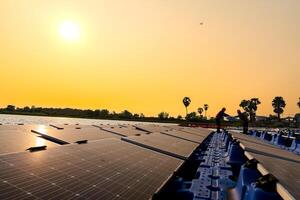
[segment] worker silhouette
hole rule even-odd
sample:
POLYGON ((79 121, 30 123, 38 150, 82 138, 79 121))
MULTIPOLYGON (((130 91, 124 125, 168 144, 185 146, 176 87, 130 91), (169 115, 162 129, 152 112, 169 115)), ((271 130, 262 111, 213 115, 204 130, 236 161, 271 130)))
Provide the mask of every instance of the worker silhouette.
POLYGON ((221 121, 225 118, 223 117, 229 116, 229 115, 225 113, 226 109, 227 108, 221 108, 223 109, 219 112, 218 113, 216 116, 216 117, 215 121, 216 119, 217 132, 220 133, 221 131, 220 132, 221 126, 221 121))
POLYGON ((238 116, 242 123, 243 128, 243 132, 244 134, 248 134, 248 126, 249 122, 247 114, 244 112, 244 113, 239 110, 237 110, 238 116))

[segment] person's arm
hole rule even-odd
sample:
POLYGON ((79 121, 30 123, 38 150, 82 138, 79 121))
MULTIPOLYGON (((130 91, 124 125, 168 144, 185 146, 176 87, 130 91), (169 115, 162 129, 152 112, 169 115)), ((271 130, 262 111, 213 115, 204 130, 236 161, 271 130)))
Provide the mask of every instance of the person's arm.
POLYGON ((223 116, 226 117, 231 116, 226 113, 224 113, 223 116))

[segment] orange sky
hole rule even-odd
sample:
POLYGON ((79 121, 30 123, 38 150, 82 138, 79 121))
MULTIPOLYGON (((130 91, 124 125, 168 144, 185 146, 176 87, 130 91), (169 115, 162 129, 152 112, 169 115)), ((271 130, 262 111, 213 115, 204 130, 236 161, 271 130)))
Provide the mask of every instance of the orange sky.
POLYGON ((70 1, 54 0, 1 0, 0 5, 0 106, 14 104, 18 106, 33 105, 49 107, 102 108, 118 111, 127 109, 133 112, 155 115, 161 111, 166 111, 175 116, 185 112, 182 102, 183 96, 189 96, 192 100, 189 110, 193 111, 207 102, 210 106, 208 114, 212 116, 222 107, 226 106, 229 113, 234 114, 241 100, 245 98, 258 97, 262 102, 257 112, 264 115, 272 113, 271 101, 275 95, 283 96, 287 104, 284 115, 292 115, 300 110, 296 105, 300 92, 300 63, 299 59, 300 45, 300 0, 249 1, 237 0, 189 0, 154 0, 150 1, 130 0, 126 1, 120 0, 74 0, 70 1), (59 34, 59 25, 66 20, 71 20, 80 26, 80 39, 71 42, 63 39, 59 34), (199 22, 205 23, 202 27, 199 22))

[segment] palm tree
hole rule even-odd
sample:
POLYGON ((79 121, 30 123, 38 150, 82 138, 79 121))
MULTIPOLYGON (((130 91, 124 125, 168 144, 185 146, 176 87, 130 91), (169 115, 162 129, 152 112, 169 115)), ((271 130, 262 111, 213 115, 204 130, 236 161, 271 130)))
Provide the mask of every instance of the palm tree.
POLYGON ((186 108, 186 116, 188 113, 188 109, 187 108, 190 104, 191 103, 191 99, 188 97, 184 97, 183 99, 183 103, 186 108))
POLYGON ((205 116, 206 118, 207 116, 207 111, 209 107, 209 105, 208 104, 204 104, 205 116))
POLYGON ((203 108, 199 107, 198 109, 198 113, 199 113, 201 117, 204 110, 203 108))
POLYGON ((286 105, 285 101, 284 101, 283 97, 279 96, 278 96, 274 98, 272 102, 272 105, 274 109, 274 111, 277 115, 278 120, 280 121, 280 116, 283 112, 284 111, 283 109, 286 105))
POLYGON ((250 120, 251 122, 255 121, 256 113, 259 103, 260 105, 261 103, 258 98, 252 98, 249 100, 242 100, 239 106, 243 108, 249 115, 250 116, 250 120))
POLYGON ((297 104, 300 109, 300 97, 297 104))
POLYGON ((256 117, 256 112, 258 107, 257 107, 260 103, 261 105, 261 103, 258 98, 252 98, 251 97, 249 106, 250 112, 250 118, 251 122, 255 121, 256 117))

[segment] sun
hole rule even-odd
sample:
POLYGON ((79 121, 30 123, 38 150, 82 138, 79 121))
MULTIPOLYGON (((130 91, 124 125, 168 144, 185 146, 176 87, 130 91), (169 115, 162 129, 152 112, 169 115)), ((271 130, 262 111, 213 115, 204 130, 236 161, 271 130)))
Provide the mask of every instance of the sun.
POLYGON ((70 41, 74 41, 79 40, 80 36, 80 28, 78 24, 72 21, 64 21, 64 22, 60 24, 59 31, 61 37, 65 40, 70 41))

